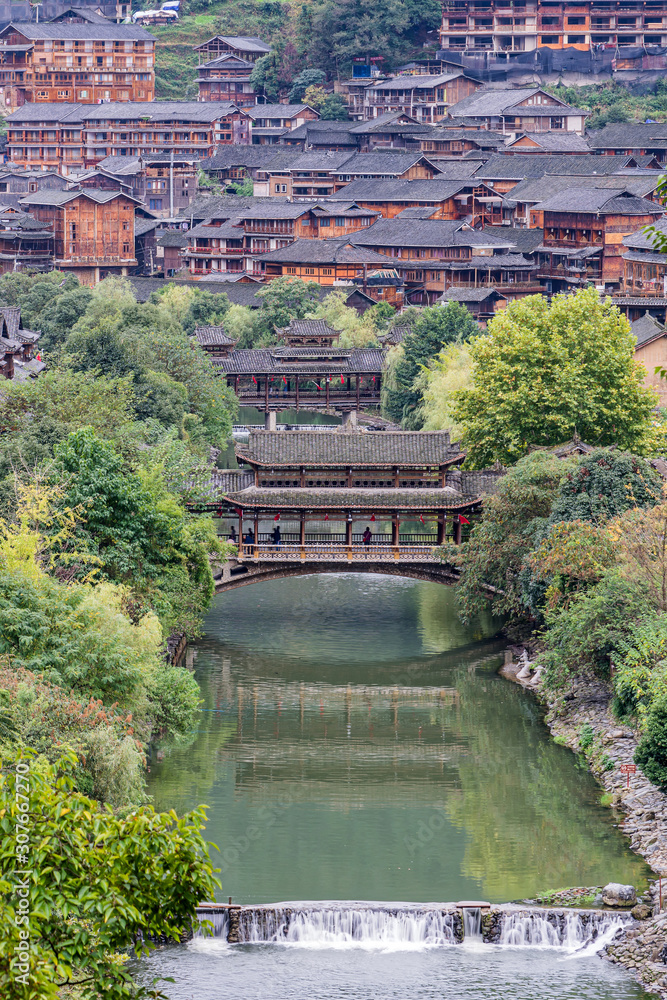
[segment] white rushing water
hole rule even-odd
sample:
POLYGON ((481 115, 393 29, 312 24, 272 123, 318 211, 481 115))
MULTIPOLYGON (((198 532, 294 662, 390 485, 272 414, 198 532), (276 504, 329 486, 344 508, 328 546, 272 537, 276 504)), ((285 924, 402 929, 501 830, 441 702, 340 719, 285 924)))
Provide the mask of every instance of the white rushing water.
POLYGON ((433 947, 455 944, 455 915, 437 910, 415 909, 388 910, 370 907, 339 907, 331 908, 309 907, 300 909, 260 909, 243 912, 240 925, 240 940, 245 943, 271 942, 315 948, 348 947, 375 948, 396 950, 418 947, 433 947))
MULTIPOLYGON (((240 944, 274 944, 312 948, 361 948, 397 951, 441 947, 460 943, 462 930, 464 943, 475 946, 483 944, 481 909, 471 907, 462 909, 462 928, 460 911, 418 906, 385 906, 370 904, 281 904, 274 907, 242 907, 239 912, 238 935, 240 944)), ((496 920, 497 931, 493 936, 493 943, 508 948, 555 948, 569 954, 594 954, 607 944, 631 919, 629 915, 597 911, 531 909, 503 909, 496 920)), ((201 915, 213 923, 215 939, 227 939, 230 923, 227 911, 201 915)))

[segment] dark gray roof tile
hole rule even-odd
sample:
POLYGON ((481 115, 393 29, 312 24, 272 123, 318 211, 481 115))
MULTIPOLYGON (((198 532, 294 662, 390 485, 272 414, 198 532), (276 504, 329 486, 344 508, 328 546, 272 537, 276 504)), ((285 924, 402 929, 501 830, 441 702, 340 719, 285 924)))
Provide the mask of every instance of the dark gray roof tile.
POLYGON ((463 458, 460 447, 450 442, 449 433, 445 431, 427 432, 391 431, 323 434, 305 430, 269 432, 263 431, 251 431, 248 443, 239 442, 236 446, 237 456, 253 465, 269 467, 290 467, 296 464, 332 468, 348 466, 390 467, 398 465, 405 467, 441 466, 463 458))

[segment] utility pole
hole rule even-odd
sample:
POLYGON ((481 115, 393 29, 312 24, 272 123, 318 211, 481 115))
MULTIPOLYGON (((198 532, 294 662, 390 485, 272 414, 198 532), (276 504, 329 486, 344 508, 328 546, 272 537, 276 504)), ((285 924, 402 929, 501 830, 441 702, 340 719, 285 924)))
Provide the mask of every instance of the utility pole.
POLYGON ((172 145, 170 153, 170 219, 173 219, 174 213, 174 192, 173 188, 174 184, 174 150, 172 145))

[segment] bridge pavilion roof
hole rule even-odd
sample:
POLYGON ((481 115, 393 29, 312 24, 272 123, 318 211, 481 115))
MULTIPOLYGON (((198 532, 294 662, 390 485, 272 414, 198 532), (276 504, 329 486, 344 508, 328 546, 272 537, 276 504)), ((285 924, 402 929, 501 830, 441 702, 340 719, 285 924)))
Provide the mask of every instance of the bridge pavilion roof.
POLYGON ((283 431, 273 432, 251 430, 248 442, 236 444, 237 458, 253 466, 276 468, 290 468, 297 465, 316 466, 321 468, 360 467, 379 468, 441 466, 463 461, 465 454, 457 443, 451 443, 449 433, 445 431, 424 432, 392 431, 344 433, 337 432, 283 431))
POLYGON ((480 497, 465 496, 450 487, 438 488, 284 488, 251 486, 243 490, 224 494, 222 499, 235 508, 261 513, 292 512, 356 512, 363 514, 409 511, 417 513, 435 513, 448 510, 454 512, 469 510, 480 502, 480 497))
POLYGON ((276 347, 264 349, 249 349, 235 350, 228 357, 212 359, 213 366, 221 372, 227 374, 311 375, 320 374, 380 374, 384 368, 385 350, 368 348, 336 349, 325 347, 276 347))

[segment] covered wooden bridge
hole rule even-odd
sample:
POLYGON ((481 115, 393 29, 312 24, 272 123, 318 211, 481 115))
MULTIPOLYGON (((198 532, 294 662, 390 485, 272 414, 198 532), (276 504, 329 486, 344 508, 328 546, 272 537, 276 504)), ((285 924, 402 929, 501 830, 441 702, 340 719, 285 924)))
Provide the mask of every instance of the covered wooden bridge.
POLYGON ((343 414, 356 413, 360 408, 379 405, 385 351, 381 349, 342 349, 325 346, 316 347, 287 346, 247 350, 235 350, 227 357, 214 359, 213 364, 237 395, 242 405, 255 407, 266 414, 273 414, 273 419, 267 419, 267 429, 275 429, 275 413, 287 409, 333 410, 343 414))

